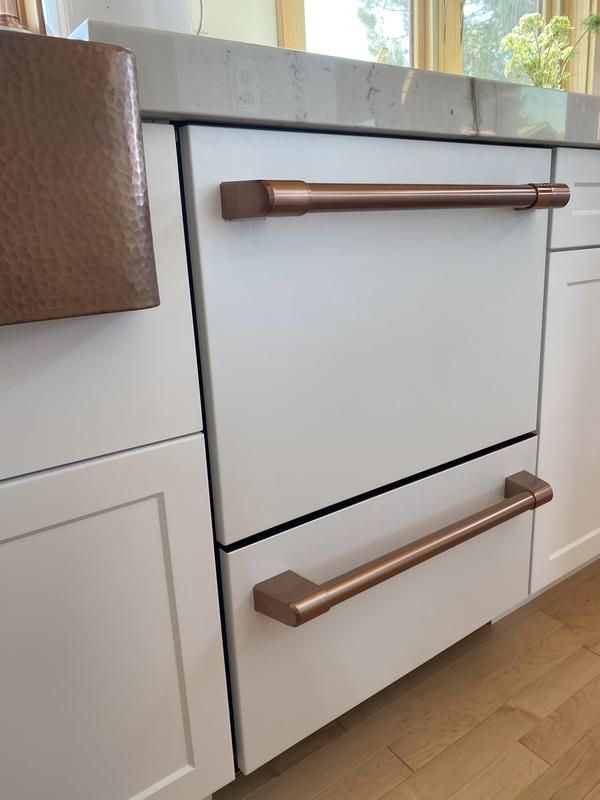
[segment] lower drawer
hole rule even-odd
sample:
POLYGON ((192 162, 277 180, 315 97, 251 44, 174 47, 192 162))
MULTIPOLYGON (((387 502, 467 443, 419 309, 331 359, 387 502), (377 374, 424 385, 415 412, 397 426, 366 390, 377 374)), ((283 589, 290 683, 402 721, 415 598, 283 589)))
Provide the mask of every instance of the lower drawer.
POLYGON ((523 514, 347 601, 296 629, 254 611, 253 585, 289 569, 313 581, 323 582, 501 500, 506 477, 518 471, 535 469, 536 439, 531 439, 397 489, 232 552, 221 554, 239 766, 247 773, 527 597, 532 523, 531 513, 523 514))

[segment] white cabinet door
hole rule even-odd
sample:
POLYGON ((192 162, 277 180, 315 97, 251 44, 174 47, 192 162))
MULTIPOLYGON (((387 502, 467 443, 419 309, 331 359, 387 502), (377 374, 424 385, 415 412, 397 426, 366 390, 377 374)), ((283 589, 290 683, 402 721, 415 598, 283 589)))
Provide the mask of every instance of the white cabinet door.
POLYGON ((600 245, 600 150, 571 148, 557 148, 554 175, 556 181, 569 184, 571 191, 571 199, 567 207, 552 212, 551 239, 551 248, 556 249, 595 245, 600 245))
POLYGON ((177 441, 0 484, 0 795, 10 800, 199 800, 234 778, 205 463, 202 436, 177 441))
POLYGON ((168 125, 144 125, 144 138, 148 175, 149 195, 161 306, 147 310, 0 327, 0 479, 11 477, 197 432, 202 426, 198 379, 174 130, 168 125))
POLYGON ((532 574, 532 591, 537 591, 600 554, 600 249, 553 253, 550 259, 546 331, 544 351, 538 470, 554 486, 554 502, 536 511, 532 574))
POLYGON ((229 222, 222 219, 219 192, 220 182, 261 178, 350 183, 519 183, 548 181, 550 174, 550 150, 325 134, 189 126, 182 132, 182 151, 200 337, 218 539, 226 545, 310 513, 537 429, 539 365, 548 213, 494 209, 355 212, 229 222))

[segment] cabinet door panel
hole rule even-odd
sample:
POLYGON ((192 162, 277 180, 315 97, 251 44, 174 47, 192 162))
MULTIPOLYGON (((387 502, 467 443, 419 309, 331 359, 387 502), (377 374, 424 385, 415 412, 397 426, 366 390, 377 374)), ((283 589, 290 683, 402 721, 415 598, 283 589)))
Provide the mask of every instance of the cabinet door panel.
POLYGON ((144 125, 144 139, 148 174, 149 196, 161 305, 153 309, 4 327, 0 329, 0 377, 2 389, 2 413, 0 417, 0 480, 201 431, 201 410, 174 132, 169 125, 144 125))
POLYGON ((0 639, 3 648, 0 663, 0 770, 3 796, 12 800, 130 800, 142 798, 181 800, 204 797, 233 777, 231 746, 202 437, 176 442, 0 484, 0 639))
POLYGON ((555 181, 568 183, 571 189, 571 199, 566 208, 552 212, 551 241, 551 248, 568 248, 600 244, 600 227, 598 223, 600 216, 600 151, 574 148, 558 148, 556 152, 555 181))
POLYGON ((554 486, 555 498, 552 503, 536 511, 532 577, 532 590, 537 591, 600 554, 600 435, 599 412, 600 384, 600 248, 572 252, 552 253, 550 261, 540 423, 539 472, 554 486))

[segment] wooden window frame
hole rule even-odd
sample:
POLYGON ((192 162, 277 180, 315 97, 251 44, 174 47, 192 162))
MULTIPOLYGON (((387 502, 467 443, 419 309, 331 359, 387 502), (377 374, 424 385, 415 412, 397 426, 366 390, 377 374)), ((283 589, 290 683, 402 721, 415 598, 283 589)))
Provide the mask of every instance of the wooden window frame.
POLYGON ((46 31, 42 4, 42 0, 4 0, 0 0, 0 14, 5 15, 13 19, 18 19, 19 23, 27 28, 31 32, 45 35, 46 31))
POLYGON ((32 32, 45 35, 46 31, 44 13, 42 5, 42 0, 19 0, 19 7, 22 14, 22 19, 24 23, 32 32))
MULTIPOLYGON (((462 74, 463 0, 413 0, 412 51, 414 68, 462 74)), ((291 49, 306 50, 306 37, 304 0, 275 0, 276 4, 279 46, 291 49)), ((600 62, 600 48, 595 47, 595 37, 590 37, 583 42, 570 67, 571 76, 566 87, 569 91, 590 92, 594 89, 594 77, 596 62, 600 62)), ((600 13, 600 0, 543 0, 542 6, 544 16, 548 21, 553 15, 562 14, 568 15, 575 27, 571 39, 575 41, 585 16, 592 13, 600 13)))
MULTIPOLYGON (((588 36, 582 42, 569 66, 568 70, 571 76, 567 82, 566 87, 568 91, 591 93, 594 89, 594 80, 596 57, 596 36, 588 36)), ((571 40, 574 44, 581 34, 583 26, 583 20, 590 14, 598 14, 600 5, 599 0, 562 0, 560 13, 567 15, 571 21, 574 29, 571 35, 571 40)))
POLYGON ((278 45, 283 48, 295 50, 306 50, 306 38, 305 15, 304 0, 276 0, 277 34, 278 32, 278 45))

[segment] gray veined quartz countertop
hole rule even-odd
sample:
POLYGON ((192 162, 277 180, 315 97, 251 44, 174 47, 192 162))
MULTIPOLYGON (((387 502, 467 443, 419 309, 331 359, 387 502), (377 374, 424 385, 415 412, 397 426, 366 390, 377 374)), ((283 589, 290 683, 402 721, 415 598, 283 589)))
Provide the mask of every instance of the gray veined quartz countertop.
POLYGON ((365 132, 414 136, 600 147, 600 96, 590 96, 425 71, 182 34, 129 27, 91 20, 83 24, 72 36, 129 47, 136 53, 143 115, 147 118, 228 122, 265 126, 365 132))

